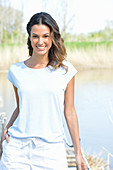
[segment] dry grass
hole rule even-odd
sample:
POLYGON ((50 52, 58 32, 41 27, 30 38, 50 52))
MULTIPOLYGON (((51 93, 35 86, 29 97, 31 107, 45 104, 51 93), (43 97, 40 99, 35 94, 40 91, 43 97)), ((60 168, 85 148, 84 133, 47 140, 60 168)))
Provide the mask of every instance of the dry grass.
POLYGON ((73 51, 67 50, 67 59, 73 63, 73 64, 77 69, 78 70, 87 69, 108 68, 113 68, 113 48, 111 45, 109 48, 103 45, 104 46, 97 46, 94 48, 89 48, 83 49, 84 48, 77 49, 76 47, 73 51))
POLYGON ((88 162, 91 169, 94 170, 104 170, 107 164, 106 165, 105 160, 98 155, 85 155, 86 158, 88 162))
MULTIPOLYGON (((101 153, 99 154, 97 154, 89 155, 87 152, 85 155, 84 153, 84 158, 86 161, 87 163, 88 161, 89 167, 93 170, 105 170, 105 168, 107 167, 107 163, 106 165, 104 158, 103 160, 102 155, 101 153)), ((75 154, 73 146, 72 148, 68 148, 66 149, 67 155, 68 166, 71 167, 77 167, 77 166, 75 158, 75 154)))
POLYGON ((28 53, 27 46, 25 45, 21 46, 10 46, 0 47, 0 70, 8 70, 10 65, 13 63, 14 63, 24 60, 26 57, 27 59, 28 53))
MULTIPOLYGON (((69 50, 67 47, 67 59, 72 62, 75 67, 76 67, 78 71, 83 69, 87 69, 108 68, 113 68, 113 49, 112 45, 108 47, 105 45, 98 45, 94 47, 82 48, 74 48, 73 50, 69 50)), ((0 45, 0 70, 8 70, 9 66, 13 63, 21 61, 27 58, 28 56, 28 50, 26 45, 20 46, 7 46, 1 47, 0 45)))

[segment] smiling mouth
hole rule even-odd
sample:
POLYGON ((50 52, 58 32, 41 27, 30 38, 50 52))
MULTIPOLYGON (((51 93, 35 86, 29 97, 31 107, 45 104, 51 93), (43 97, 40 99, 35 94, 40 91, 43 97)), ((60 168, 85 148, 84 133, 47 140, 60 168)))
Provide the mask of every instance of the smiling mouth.
POLYGON ((45 46, 41 47, 37 46, 38 49, 43 50, 45 49, 45 46))

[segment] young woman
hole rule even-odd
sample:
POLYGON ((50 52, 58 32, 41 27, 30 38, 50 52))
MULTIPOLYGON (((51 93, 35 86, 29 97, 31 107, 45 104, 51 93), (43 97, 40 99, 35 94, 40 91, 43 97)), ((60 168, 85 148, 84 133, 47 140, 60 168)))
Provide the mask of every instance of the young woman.
POLYGON ((11 117, 11 118, 4 130, 3 137, 3 152, 1 160, 1 166, 3 170, 67 170, 66 152, 64 143, 65 139, 63 123, 63 114, 65 116, 70 133, 72 138, 73 144, 75 150, 75 154, 79 170, 86 170, 87 166, 82 156, 80 143, 79 138, 79 133, 78 122, 76 112, 74 106, 74 76, 77 72, 70 62, 66 61, 65 57, 66 55, 66 51, 64 46, 63 41, 59 32, 59 28, 55 20, 47 13, 42 12, 36 14, 32 16, 27 26, 28 38, 28 46, 30 58, 24 61, 12 64, 9 70, 7 77, 14 87, 15 94, 17 102, 17 106, 11 117))

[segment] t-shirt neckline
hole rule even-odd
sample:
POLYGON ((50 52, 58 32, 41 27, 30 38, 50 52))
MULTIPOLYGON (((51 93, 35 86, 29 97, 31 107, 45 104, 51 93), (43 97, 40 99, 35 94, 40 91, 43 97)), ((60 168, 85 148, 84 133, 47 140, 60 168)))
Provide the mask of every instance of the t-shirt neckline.
POLYGON ((26 61, 22 61, 23 65, 27 68, 31 70, 46 70, 44 69, 48 68, 48 66, 41 68, 32 68, 28 66, 24 63, 26 61))

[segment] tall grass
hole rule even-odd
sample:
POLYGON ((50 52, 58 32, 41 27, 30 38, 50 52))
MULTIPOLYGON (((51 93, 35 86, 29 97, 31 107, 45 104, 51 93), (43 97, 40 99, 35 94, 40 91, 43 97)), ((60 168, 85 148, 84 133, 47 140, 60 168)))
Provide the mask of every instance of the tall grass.
POLYGON ((101 155, 97 155, 97 154, 90 155, 86 154, 85 156, 88 162, 91 169, 94 170, 105 170, 107 165, 107 164, 103 158, 101 158, 101 155))
MULTIPOLYGON (((99 43, 93 42, 83 42, 79 43, 73 42, 67 42, 69 43, 65 43, 65 44, 67 51, 67 58, 71 63, 72 61, 73 65, 78 69, 76 70, 84 69, 88 69, 107 68, 113 68, 113 42, 97 42, 99 43)), ((0 46, 0 70, 8 70, 9 66, 13 63, 21 61, 27 58, 28 56, 28 50, 26 45, 23 45, 19 44, 17 45, 4 45, 0 46)))
MULTIPOLYGON (((107 166, 107 165, 109 166, 103 158, 102 157, 102 153, 97 154, 93 153, 95 154, 91 154, 93 155, 83 152, 83 156, 89 168, 90 166, 90 169, 95 170, 105 170, 107 166)), ((67 158, 68 166, 71 167, 77 167, 75 156, 74 148, 73 147, 71 148, 66 148, 67 158)))
POLYGON ((14 63, 21 61, 28 57, 28 53, 27 46, 25 45, 9 45, 5 46, 7 45, 4 45, 0 46, 0 70, 8 70, 11 64, 14 63))
POLYGON ((99 43, 82 43, 77 45, 76 43, 74 44, 73 42, 71 45, 71 42, 69 46, 69 43, 66 48, 67 48, 67 59, 73 63, 78 70, 83 69, 89 69, 106 68, 113 68, 113 43, 107 42, 108 43, 101 42, 99 43))

